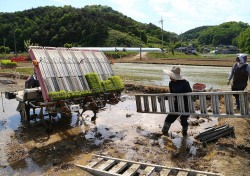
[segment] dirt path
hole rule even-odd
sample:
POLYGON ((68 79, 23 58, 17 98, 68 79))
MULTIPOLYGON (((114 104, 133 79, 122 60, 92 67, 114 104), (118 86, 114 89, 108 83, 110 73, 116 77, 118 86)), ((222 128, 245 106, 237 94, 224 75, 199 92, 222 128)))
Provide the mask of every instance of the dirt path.
POLYGON ((156 64, 162 64, 181 65, 188 65, 207 66, 213 66, 230 67, 235 63, 235 59, 230 59, 224 58, 218 59, 220 58, 203 58, 185 59, 174 59, 172 58, 150 59, 146 57, 147 52, 142 52, 141 58, 140 59, 140 54, 135 55, 137 56, 131 57, 126 57, 118 59, 115 60, 116 63, 137 63, 156 64))
POLYGON ((131 57, 127 57, 121 58, 115 61, 122 62, 130 62, 141 61, 146 59, 146 56, 147 52, 140 52, 142 53, 138 53, 137 55, 131 57))

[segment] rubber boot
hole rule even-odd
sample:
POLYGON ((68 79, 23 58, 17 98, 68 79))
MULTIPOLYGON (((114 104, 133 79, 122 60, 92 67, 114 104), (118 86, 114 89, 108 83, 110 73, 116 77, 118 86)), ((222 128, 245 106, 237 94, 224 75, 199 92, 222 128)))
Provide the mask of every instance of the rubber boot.
POLYGON ((162 130, 162 134, 166 136, 169 136, 168 132, 171 125, 172 124, 168 123, 165 122, 163 127, 162 130))
POLYGON ((182 132, 183 136, 187 136, 188 127, 182 127, 182 132))

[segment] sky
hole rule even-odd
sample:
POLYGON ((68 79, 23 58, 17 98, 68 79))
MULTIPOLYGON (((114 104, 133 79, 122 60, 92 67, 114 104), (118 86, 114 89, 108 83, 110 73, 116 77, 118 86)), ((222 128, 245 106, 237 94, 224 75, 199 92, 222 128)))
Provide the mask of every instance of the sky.
POLYGON ((87 5, 105 5, 110 7, 114 10, 118 11, 127 16, 139 22, 148 24, 151 23, 163 29, 163 30, 180 34, 197 27, 216 25, 231 21, 250 23, 250 0, 0 0, 0 12, 13 12, 27 10, 33 8, 47 6, 58 6, 70 5, 77 8, 82 8, 87 5))

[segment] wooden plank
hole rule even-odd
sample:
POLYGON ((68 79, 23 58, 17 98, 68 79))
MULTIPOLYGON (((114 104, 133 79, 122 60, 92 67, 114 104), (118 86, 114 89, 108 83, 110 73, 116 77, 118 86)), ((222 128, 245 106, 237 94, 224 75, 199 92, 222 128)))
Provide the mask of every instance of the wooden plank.
POLYGON ((188 172, 186 171, 179 171, 177 175, 178 176, 187 176, 188 174, 188 172))
POLYGON ((127 162, 121 162, 123 161, 120 162, 116 165, 110 170, 108 171, 111 173, 118 173, 122 171, 127 165, 127 162))
POLYGON ((168 174, 172 171, 169 169, 162 169, 159 174, 161 176, 168 176, 168 174))
POLYGON ((203 174, 200 173, 196 174, 196 176, 207 176, 207 174, 203 174))
POLYGON ((121 175, 126 176, 131 176, 135 175, 138 170, 139 169, 141 165, 139 164, 133 164, 121 175))
POLYGON ((115 164, 115 160, 110 160, 112 159, 108 160, 104 162, 103 161, 103 165, 102 163, 101 165, 97 167, 97 169, 102 170, 107 170, 115 164))
POLYGON ((148 166, 143 170, 142 171, 140 174, 140 176, 148 176, 153 173, 153 172, 155 169, 156 168, 152 166, 148 166))

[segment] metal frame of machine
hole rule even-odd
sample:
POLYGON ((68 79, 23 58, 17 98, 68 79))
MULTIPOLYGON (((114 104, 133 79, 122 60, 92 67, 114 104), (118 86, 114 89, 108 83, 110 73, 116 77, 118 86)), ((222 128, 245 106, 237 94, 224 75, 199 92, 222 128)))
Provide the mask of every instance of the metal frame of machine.
POLYGON ((20 112, 22 122, 28 123, 32 120, 40 119, 44 121, 44 116, 49 116, 49 120, 54 117, 59 113, 69 115, 73 112, 78 112, 80 115, 87 110, 92 110, 94 114, 90 121, 95 121, 98 110, 106 105, 106 103, 115 104, 120 101, 121 87, 113 90, 97 92, 92 91, 85 76, 86 74, 93 73, 97 74, 100 80, 103 81, 108 80, 110 77, 115 76, 110 63, 102 51, 63 48, 45 47, 30 47, 29 53, 33 63, 35 75, 39 83, 40 87, 28 88, 17 92, 15 97, 19 104, 16 110, 20 112), (50 93, 61 91, 68 92, 68 93, 85 91, 92 92, 91 94, 82 95, 77 97, 71 97, 55 99, 51 98, 50 93), (40 111, 37 113, 38 108, 40 111))

